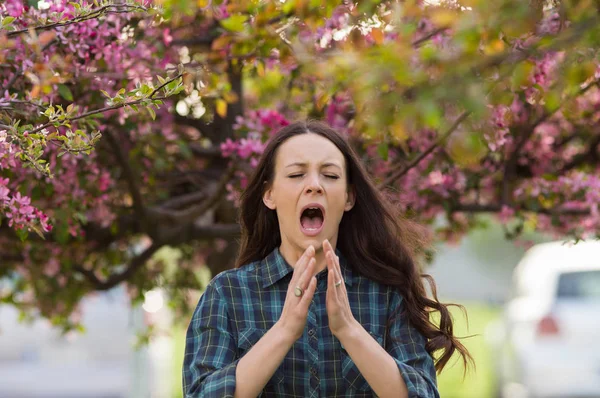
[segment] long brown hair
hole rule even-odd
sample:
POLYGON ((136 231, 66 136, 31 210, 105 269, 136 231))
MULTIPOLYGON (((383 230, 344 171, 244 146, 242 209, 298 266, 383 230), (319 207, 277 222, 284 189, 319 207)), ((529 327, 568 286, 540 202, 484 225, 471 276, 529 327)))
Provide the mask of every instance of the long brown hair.
POLYGON ((447 307, 454 304, 443 304, 438 301, 435 283, 430 275, 422 274, 417 260, 427 247, 427 240, 417 225, 402 217, 398 209, 375 187, 355 152, 342 135, 324 123, 316 121, 295 122, 282 128, 269 141, 249 182, 247 188, 241 195, 240 217, 241 233, 240 251, 236 263, 236 268, 262 259, 281 244, 279 225, 276 213, 265 206, 262 200, 266 185, 271 184, 274 178, 277 149, 286 140, 297 135, 310 133, 317 134, 330 140, 344 154, 349 186, 353 186, 356 198, 354 207, 343 215, 339 228, 337 245, 355 271, 374 281, 397 288, 404 300, 409 322, 427 339, 426 350, 433 357, 435 351, 442 350, 435 364, 438 373, 442 370, 455 351, 459 352, 466 367, 468 360, 472 362, 472 358, 466 349, 453 334, 453 321, 447 307), (428 281, 433 298, 428 298, 421 277, 428 281), (430 313, 439 312, 439 327, 430 318, 430 313))

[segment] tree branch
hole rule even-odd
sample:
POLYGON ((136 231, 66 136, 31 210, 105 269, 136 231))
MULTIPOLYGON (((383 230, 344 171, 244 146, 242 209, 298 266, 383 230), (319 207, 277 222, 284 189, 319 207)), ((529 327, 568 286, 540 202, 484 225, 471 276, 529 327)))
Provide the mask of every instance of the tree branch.
MULTIPOLYGON (((502 211, 503 204, 494 204, 486 205, 473 203, 471 204, 459 204, 455 205, 451 208, 451 212, 485 213, 494 213, 502 211)), ((525 207, 519 207, 519 209, 530 212, 548 215, 566 215, 575 216, 590 215, 590 209, 547 209, 543 208, 537 209, 532 209, 525 207)))
MULTIPOLYGON (((168 98, 166 97, 152 97, 159 89, 176 80, 180 78, 183 75, 177 75, 177 76, 167 81, 159 87, 155 88, 147 98, 142 98, 138 100, 126 102, 117 105, 106 107, 91 111, 89 111, 71 118, 66 118, 64 120, 73 121, 85 118, 95 114, 103 113, 112 110, 114 110, 133 105, 137 105, 144 101, 148 99, 161 100, 168 98)), ((53 125, 53 123, 49 122, 29 132, 31 135, 38 132, 53 125)))
POLYGON ((203 147, 196 143, 189 143, 189 147, 192 153, 200 157, 207 158, 218 158, 222 156, 222 153, 219 147, 214 146, 207 148, 203 147))
POLYGON ((506 161, 504 169, 504 175, 502 184, 501 199, 501 205, 507 205, 511 203, 510 196, 510 184, 514 179, 516 171, 517 162, 519 157, 520 152, 526 143, 533 134, 535 127, 529 127, 522 135, 516 145, 508 160, 506 161))
POLYGON ((600 83, 600 79, 591 82, 577 92, 577 94, 564 100, 554 109, 550 112, 545 112, 530 125, 523 129, 525 130, 521 138, 517 143, 509 159, 506 161, 504 171, 504 177, 502 187, 501 203, 504 205, 506 204, 510 204, 510 184, 513 180, 516 174, 516 170, 519 154, 527 142, 532 136, 536 127, 547 120, 565 105, 564 104, 586 93, 590 89, 600 83))
POLYGON ((113 132, 108 128, 106 130, 108 142, 121 167, 131 195, 132 196, 134 212, 141 222, 144 222, 146 215, 145 207, 136 176, 129 161, 129 157, 125 154, 122 146, 117 140, 113 132))
POLYGON ((135 216, 134 211, 130 211, 118 216, 116 220, 112 222, 110 226, 104 227, 94 222, 89 222, 83 226, 86 240, 94 244, 93 250, 101 250, 108 247, 112 243, 129 235, 142 234, 147 232, 142 224, 142 220, 135 216))
POLYGON ((430 32, 424 36, 418 39, 413 41, 412 44, 413 47, 417 48, 436 35, 445 31, 449 29, 450 28, 444 27, 440 27, 430 32))
POLYGON ((236 223, 232 224, 224 224, 202 225, 198 225, 196 222, 192 227, 190 235, 190 239, 197 240, 205 240, 221 238, 223 239, 239 237, 241 233, 240 225, 236 223))
POLYGON ((194 220, 203 215, 217 203, 221 199, 225 192, 227 184, 231 179, 237 167, 236 166, 235 162, 232 161, 226 172, 222 176, 220 180, 217 184, 216 188, 212 195, 207 198, 201 203, 198 205, 182 211, 172 210, 161 208, 151 208, 147 210, 156 217, 158 221, 164 221, 176 224, 194 222, 194 220))
POLYGON ((131 12, 136 11, 147 11, 147 8, 140 5, 116 4, 106 5, 94 10, 87 14, 83 14, 72 19, 62 22, 57 22, 49 24, 12 31, 6 34, 7 37, 11 37, 26 33, 32 29, 37 32, 45 30, 50 30, 59 27, 63 27, 82 22, 102 16, 104 14, 114 13, 114 14, 131 12))
POLYGON ((197 130, 203 135, 207 137, 213 141, 216 136, 214 130, 214 123, 210 124, 206 123, 201 119, 195 119, 183 116, 176 114, 174 120, 177 125, 193 127, 197 130))
POLYGON ((212 34, 208 36, 200 36, 192 38, 180 39, 173 40, 170 45, 179 46, 183 46, 206 45, 211 45, 214 40, 220 36, 217 34, 212 34))
MULTIPOLYGON (((11 79, 3 89, 3 91, 7 91, 12 87, 19 77, 23 75, 23 69, 21 68, 22 69, 18 69, 15 73, 11 78, 11 79)), ((59 40, 53 39, 45 45, 44 46, 41 50, 41 53, 45 51, 50 47, 55 44, 59 42, 57 41, 59 40)), ((10 102, 14 102, 16 101, 12 101, 10 102)))
POLYGON ((127 280, 133 276, 137 270, 141 268, 154 254, 157 251, 164 245, 154 241, 144 252, 134 258, 123 272, 112 275, 105 280, 101 280, 93 271, 85 269, 81 266, 75 266, 74 270, 84 275, 96 290, 108 290, 122 282, 127 280))
POLYGON ((558 171, 558 175, 564 174, 566 172, 588 161, 592 162, 596 161, 597 163, 599 157, 598 154, 598 145, 600 145, 600 133, 591 141, 587 151, 579 154, 575 156, 558 171))
POLYGON ((199 202, 206 199, 207 193, 203 191, 198 191, 187 194, 171 198, 160 204, 159 208, 168 209, 177 209, 190 206, 199 202))
POLYGON ((410 169, 414 167, 444 141, 448 138, 469 115, 470 111, 465 111, 460 115, 449 129, 437 140, 433 143, 422 153, 409 163, 405 165, 402 163, 398 164, 391 170, 391 174, 382 182, 378 185, 378 189, 382 189, 407 173, 410 169))

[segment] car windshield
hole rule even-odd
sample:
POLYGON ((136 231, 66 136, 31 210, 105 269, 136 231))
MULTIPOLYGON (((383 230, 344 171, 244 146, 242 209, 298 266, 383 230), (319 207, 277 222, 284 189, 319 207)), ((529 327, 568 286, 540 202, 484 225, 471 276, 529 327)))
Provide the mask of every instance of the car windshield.
POLYGON ((594 299, 600 299, 600 270, 594 270, 590 271, 585 271, 564 273, 559 276, 557 296, 559 298, 571 298, 594 299))

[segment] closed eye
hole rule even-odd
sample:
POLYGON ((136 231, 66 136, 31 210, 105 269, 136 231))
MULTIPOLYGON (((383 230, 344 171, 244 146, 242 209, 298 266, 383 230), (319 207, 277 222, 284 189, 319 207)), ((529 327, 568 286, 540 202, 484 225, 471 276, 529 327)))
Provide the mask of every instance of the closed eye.
MULTIPOLYGON (((327 178, 336 180, 340 178, 339 176, 335 175, 325 175, 327 178)), ((292 178, 298 178, 303 176, 303 174, 294 174, 287 177, 292 178)))

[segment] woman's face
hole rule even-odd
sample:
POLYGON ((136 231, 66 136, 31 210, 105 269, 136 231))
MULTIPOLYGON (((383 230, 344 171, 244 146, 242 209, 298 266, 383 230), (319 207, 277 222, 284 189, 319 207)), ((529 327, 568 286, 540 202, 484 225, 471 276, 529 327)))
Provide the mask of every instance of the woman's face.
POLYGON ((279 146, 276 154, 274 176, 272 184, 264 193, 263 200, 266 206, 277 212, 283 246, 302 251, 312 244, 319 251, 324 239, 328 239, 335 247, 340 222, 345 211, 350 210, 354 204, 354 193, 348 186, 345 161, 343 154, 331 141, 317 134, 308 133, 295 136, 288 139, 279 146))

